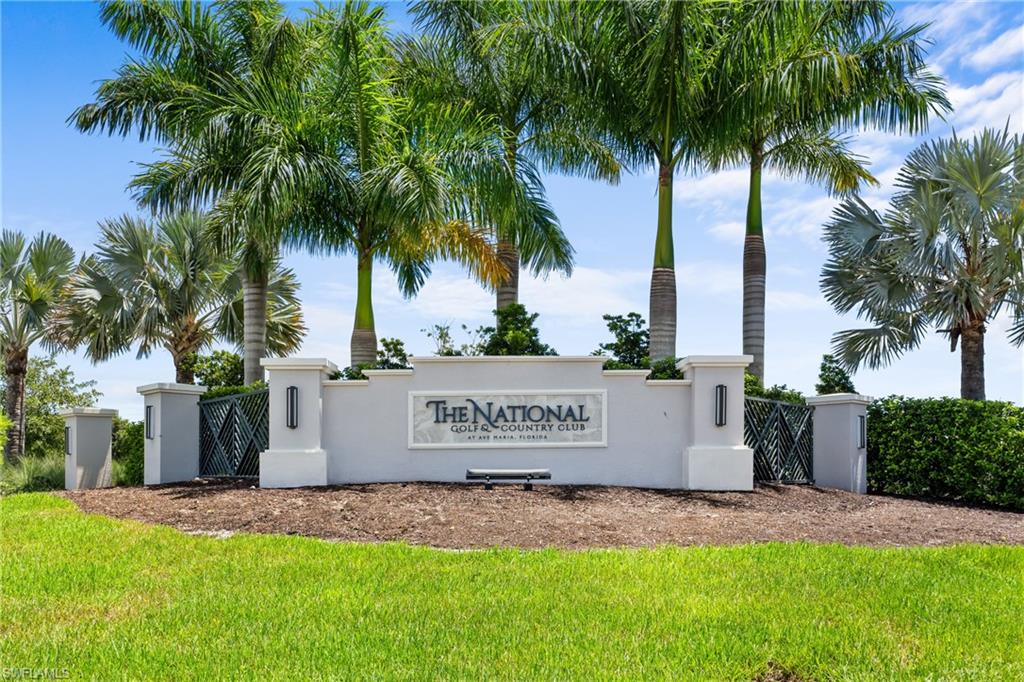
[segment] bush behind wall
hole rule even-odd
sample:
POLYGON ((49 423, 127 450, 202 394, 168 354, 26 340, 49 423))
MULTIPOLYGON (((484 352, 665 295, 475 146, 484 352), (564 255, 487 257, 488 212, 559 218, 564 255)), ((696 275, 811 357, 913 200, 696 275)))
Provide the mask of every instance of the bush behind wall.
POLYGON ((954 399, 919 399, 892 396, 874 401, 868 408, 868 488, 872 492, 925 497, 1024 510, 1024 408, 1003 402, 954 399))

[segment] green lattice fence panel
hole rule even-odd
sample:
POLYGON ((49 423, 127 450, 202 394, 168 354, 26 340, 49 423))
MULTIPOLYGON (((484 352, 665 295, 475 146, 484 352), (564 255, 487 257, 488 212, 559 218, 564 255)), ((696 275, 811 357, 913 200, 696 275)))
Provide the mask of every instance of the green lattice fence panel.
POLYGON ((269 389, 259 391, 227 396, 200 401, 200 476, 259 477, 259 453, 268 448, 269 402, 269 389))
POLYGON ((746 445, 754 450, 754 468, 755 480, 763 482, 786 483, 813 483, 813 407, 752 397, 745 397, 744 429, 746 445))

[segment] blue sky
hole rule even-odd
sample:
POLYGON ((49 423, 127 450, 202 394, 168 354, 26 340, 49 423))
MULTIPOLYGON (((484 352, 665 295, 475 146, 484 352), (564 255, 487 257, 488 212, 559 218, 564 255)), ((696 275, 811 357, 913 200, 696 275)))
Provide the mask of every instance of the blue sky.
MULTIPOLYGON (((30 233, 46 230, 61 234, 80 252, 92 248, 102 219, 137 210, 124 188, 139 163, 157 158, 156 150, 135 140, 82 135, 64 123, 75 107, 91 100, 97 81, 112 76, 128 50, 101 25, 93 3, 2 2, 2 16, 2 196, 2 227, 30 233)), ((655 177, 640 171, 615 186, 556 176, 545 178, 549 197, 577 251, 577 267, 572 279, 522 280, 521 301, 539 314, 542 339, 563 354, 588 354, 608 336, 600 315, 646 310, 656 214, 655 177)), ((883 183, 866 194, 870 204, 882 208, 904 155, 928 137, 948 134, 953 126, 963 135, 989 124, 1024 132, 1024 3, 899 3, 897 13, 904 22, 930 22, 930 62, 945 79, 956 110, 946 122, 935 120, 927 136, 910 139, 866 131, 855 134, 854 149, 872 160, 871 170, 883 183)), ((821 298, 817 283, 825 252, 819 234, 835 203, 822 190, 770 177, 764 185, 768 273, 766 376, 768 383, 784 383, 812 393, 821 356, 835 331, 858 325, 855 317, 839 318, 821 298)), ((747 172, 738 169, 704 177, 680 177, 676 180, 675 235, 679 298, 678 355, 740 353, 742 223, 745 210, 747 172)), ((389 273, 378 267, 374 294, 378 335, 402 337, 412 354, 429 354, 434 347, 420 330, 440 321, 475 327, 489 320, 493 299, 456 267, 440 266, 413 305, 402 299, 389 273)), ((355 290, 355 262, 350 258, 319 258, 290 253, 286 262, 298 272, 310 332, 301 353, 347 364, 355 290)), ((859 391, 871 395, 959 395, 959 360, 942 337, 933 334, 921 348, 881 371, 860 370, 854 378, 859 391)), ((142 403, 134 388, 143 383, 173 380, 173 368, 165 352, 137 362, 134 352, 96 366, 75 353, 60 356, 83 378, 95 379, 104 395, 101 404, 138 419, 142 403)), ((1006 341, 1007 318, 990 324, 986 360, 988 397, 1024 403, 1024 354, 1006 341)), ((408 25, 401 5, 388 6, 399 30, 408 25)))

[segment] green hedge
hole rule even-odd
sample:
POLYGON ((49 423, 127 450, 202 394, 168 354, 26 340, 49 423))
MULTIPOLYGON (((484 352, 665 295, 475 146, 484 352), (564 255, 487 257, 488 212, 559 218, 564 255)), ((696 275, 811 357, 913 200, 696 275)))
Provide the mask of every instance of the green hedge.
POLYGON ((873 492, 928 497, 968 503, 1024 509, 1024 409, 1009 403, 952 399, 913 399, 900 396, 892 396, 874 401, 868 410, 868 487, 873 492))

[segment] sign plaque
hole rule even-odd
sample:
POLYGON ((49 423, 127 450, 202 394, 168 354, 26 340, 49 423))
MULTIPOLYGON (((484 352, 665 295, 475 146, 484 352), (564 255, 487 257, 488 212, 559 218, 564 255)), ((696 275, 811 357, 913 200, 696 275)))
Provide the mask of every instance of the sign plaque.
POLYGON ((603 390, 563 390, 559 391, 439 391, 435 392, 415 391, 409 393, 409 447, 442 449, 465 448, 498 448, 607 447, 607 393, 603 390))

